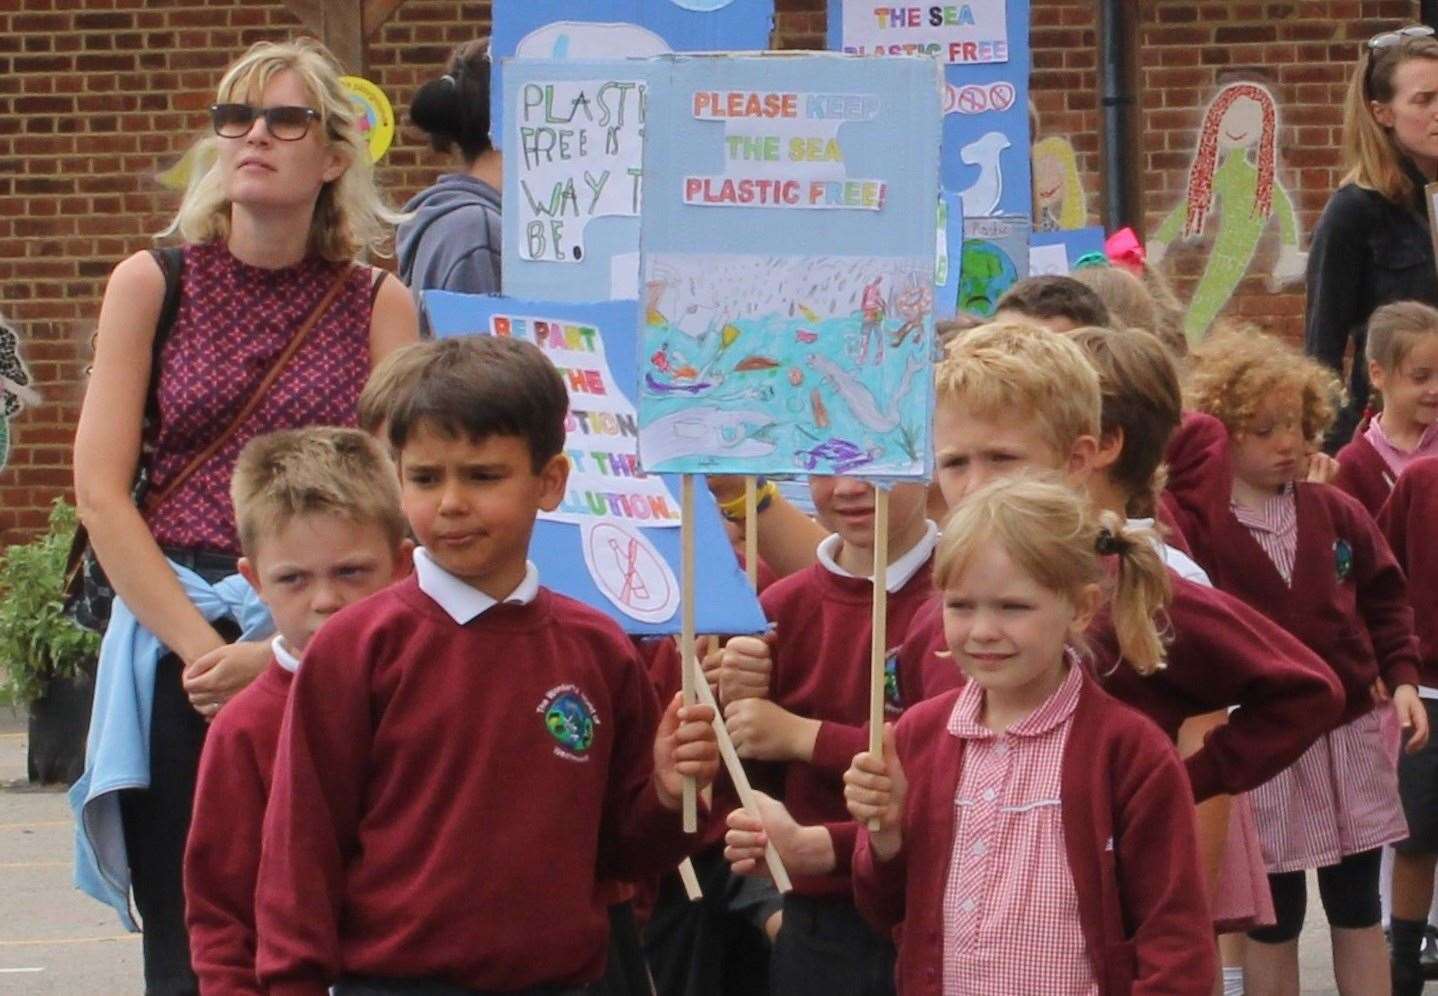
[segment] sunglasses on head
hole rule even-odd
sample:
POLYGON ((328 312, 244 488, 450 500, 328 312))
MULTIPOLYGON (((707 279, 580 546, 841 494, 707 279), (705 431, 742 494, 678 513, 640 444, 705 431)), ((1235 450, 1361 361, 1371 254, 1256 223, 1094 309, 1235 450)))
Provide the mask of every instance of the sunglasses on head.
POLYGON ((241 103, 223 103, 212 105, 210 109, 213 128, 217 135, 228 138, 239 138, 248 134, 257 118, 263 118, 268 132, 273 138, 283 141, 296 141, 305 137, 312 121, 318 119, 319 113, 312 108, 301 106, 278 106, 263 108, 241 103))
POLYGON ((1376 34, 1364 44, 1368 55, 1364 72, 1364 92, 1368 100, 1375 99, 1372 92, 1373 67, 1378 53, 1399 46, 1406 40, 1434 36, 1435 32, 1434 28, 1424 25, 1414 25, 1400 29, 1376 34))

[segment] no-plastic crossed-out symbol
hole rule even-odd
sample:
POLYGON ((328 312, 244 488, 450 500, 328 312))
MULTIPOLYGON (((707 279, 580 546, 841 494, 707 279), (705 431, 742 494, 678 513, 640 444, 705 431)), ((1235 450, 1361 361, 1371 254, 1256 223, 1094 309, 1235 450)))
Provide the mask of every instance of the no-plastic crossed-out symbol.
POLYGON ((1012 83, 1002 81, 990 84, 968 84, 958 88, 951 84, 947 87, 946 112, 956 112, 971 115, 992 111, 999 112, 1005 111, 1013 106, 1016 96, 1016 89, 1012 83))

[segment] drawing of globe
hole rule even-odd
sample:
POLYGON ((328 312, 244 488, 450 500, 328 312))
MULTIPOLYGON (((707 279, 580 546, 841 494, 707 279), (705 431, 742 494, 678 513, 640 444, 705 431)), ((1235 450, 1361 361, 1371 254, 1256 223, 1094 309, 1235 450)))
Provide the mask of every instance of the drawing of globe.
POLYGON ((991 315, 1001 294, 1018 279, 1016 267, 1010 258, 996 245, 980 240, 966 240, 963 245, 957 306, 961 310, 984 316, 991 315))
POLYGON ((550 703, 545 715, 546 725, 551 735, 563 746, 572 751, 579 753, 587 751, 593 743, 594 729, 593 714, 580 696, 572 692, 563 692, 550 703))

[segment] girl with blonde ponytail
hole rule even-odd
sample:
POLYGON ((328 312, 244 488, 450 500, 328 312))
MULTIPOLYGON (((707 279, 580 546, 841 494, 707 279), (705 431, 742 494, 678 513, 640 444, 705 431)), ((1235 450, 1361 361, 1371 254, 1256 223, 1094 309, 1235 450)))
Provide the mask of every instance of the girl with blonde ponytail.
POLYGON ((954 661, 969 679, 963 687, 914 706, 885 731, 883 754, 858 754, 844 779, 850 812, 863 826, 852 866, 859 908, 881 928, 904 922, 898 950, 899 992, 944 992, 1045 992, 1059 996, 1139 992, 1206 993, 1215 975, 1215 949, 1198 856, 1191 789, 1174 747, 1156 726, 1103 691, 1080 662, 1084 631, 1108 603, 1127 665, 1145 674, 1163 667, 1164 643, 1154 621, 1169 597, 1168 573, 1153 539, 1058 483, 1020 476, 990 484, 971 494, 951 513, 936 555, 934 581, 942 600, 945 638, 954 661))

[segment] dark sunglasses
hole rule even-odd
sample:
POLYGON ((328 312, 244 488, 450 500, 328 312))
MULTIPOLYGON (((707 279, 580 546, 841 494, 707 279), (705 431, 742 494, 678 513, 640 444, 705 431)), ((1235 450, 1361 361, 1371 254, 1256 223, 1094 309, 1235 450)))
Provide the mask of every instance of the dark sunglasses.
POLYGON ((1430 37, 1435 36, 1435 29, 1425 25, 1414 25, 1400 29, 1379 33, 1370 38, 1365 45, 1368 57, 1364 72, 1364 93, 1369 100, 1373 100, 1372 85, 1373 66, 1378 52, 1401 45, 1407 39, 1430 37))
POLYGON ((296 141, 305 137, 312 121, 318 119, 320 113, 305 106, 279 106, 260 108, 241 103, 224 103, 211 106, 210 111, 214 130, 220 137, 239 138, 248 134, 257 118, 263 117, 267 131, 273 138, 283 141, 296 141))

